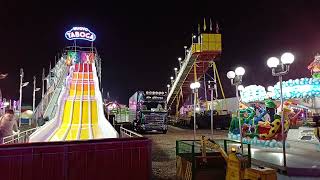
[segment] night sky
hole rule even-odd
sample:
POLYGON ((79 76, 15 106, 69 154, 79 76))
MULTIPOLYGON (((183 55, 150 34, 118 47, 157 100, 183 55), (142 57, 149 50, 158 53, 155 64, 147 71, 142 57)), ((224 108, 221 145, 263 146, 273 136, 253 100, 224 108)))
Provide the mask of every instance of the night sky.
MULTIPOLYGON (((272 85, 276 82, 265 62, 271 56, 279 56, 286 51, 290 51, 295 54, 296 58, 289 74, 284 79, 311 76, 306 66, 311 62, 315 53, 320 52, 320 2, 314 1, 292 1, 282 2, 274 1, 257 2, 237 1, 238 3, 231 1, 185 1, 165 3, 164 1, 151 1, 138 3, 137 1, 112 3, 111 1, 102 1, 98 3, 91 0, 77 3, 69 1, 61 2, 55 1, 38 3, 34 2, 19 2, 15 1, 1 2, 0 9, 0 18, 1 26, 0 31, 1 39, 0 48, 1 58, 0 73, 10 73, 6 80, 0 80, 0 86, 4 97, 18 99, 19 68, 24 68, 27 81, 32 81, 32 76, 36 75, 38 79, 38 86, 42 85, 40 80, 43 66, 48 70, 49 62, 54 62, 55 55, 67 45, 73 44, 64 38, 64 32, 75 26, 86 26, 97 35, 95 45, 103 61, 103 85, 105 92, 109 90, 111 97, 127 105, 128 98, 137 90, 159 89, 165 90, 170 76, 174 74, 173 68, 178 66, 177 58, 184 55, 183 45, 190 45, 191 34, 197 31, 197 23, 203 23, 203 17, 219 22, 221 28, 223 45, 222 57, 217 64, 227 96, 232 96, 234 92, 226 76, 226 72, 242 64, 245 68, 244 85, 256 84, 263 85, 272 85)), ((32 84, 24 89, 24 102, 31 104, 32 94, 32 84)))

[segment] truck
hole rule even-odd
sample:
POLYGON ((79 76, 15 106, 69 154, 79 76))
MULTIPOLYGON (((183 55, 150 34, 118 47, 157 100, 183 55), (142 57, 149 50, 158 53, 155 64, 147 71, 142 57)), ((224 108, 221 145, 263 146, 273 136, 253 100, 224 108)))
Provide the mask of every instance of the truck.
POLYGON ((168 114, 166 101, 167 93, 160 91, 136 91, 129 99, 129 120, 131 123, 134 131, 141 133, 148 131, 160 131, 164 134, 167 133, 168 125, 167 126, 168 118, 168 114))

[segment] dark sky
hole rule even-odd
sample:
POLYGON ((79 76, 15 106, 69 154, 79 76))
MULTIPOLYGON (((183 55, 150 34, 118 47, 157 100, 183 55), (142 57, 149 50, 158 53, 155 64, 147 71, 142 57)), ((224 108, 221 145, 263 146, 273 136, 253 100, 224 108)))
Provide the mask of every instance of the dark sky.
MULTIPOLYGON (((203 17, 210 18, 220 23, 223 39, 223 50, 221 60, 217 63, 227 96, 234 94, 225 75, 227 71, 232 69, 241 64, 247 69, 244 78, 244 85, 255 84, 272 85, 276 82, 266 64, 267 58, 271 56, 279 56, 286 51, 290 51, 295 54, 296 59, 289 74, 285 79, 310 76, 306 67, 311 61, 316 52, 320 52, 320 2, 314 1, 265 1, 261 2, 235 1, 172 1, 168 2, 160 1, 137 2, 117 1, 102 1, 96 2, 92 1, 73 1, 60 2, 56 1, 29 2, 19 2, 15 1, 1 2, 0 9, 0 31, 1 39, 0 48, 1 58, 0 73, 9 72, 9 78, 0 81, 0 86, 4 97, 18 99, 19 68, 24 67, 26 80, 31 81, 34 74, 38 77, 39 87, 42 67, 48 68, 50 61, 54 62, 55 55, 65 46, 71 44, 64 37, 64 32, 77 25, 87 27, 98 35, 95 44, 103 61, 103 86, 106 91, 110 91, 110 95, 123 103, 127 103, 128 97, 139 89, 160 89, 165 90, 170 77, 173 73, 173 68, 177 66, 177 57, 182 56, 184 52, 183 45, 190 45, 190 39, 192 32, 196 32, 197 24, 203 22, 203 17)), ((31 103, 32 95, 32 85, 24 90, 24 101, 31 103)))

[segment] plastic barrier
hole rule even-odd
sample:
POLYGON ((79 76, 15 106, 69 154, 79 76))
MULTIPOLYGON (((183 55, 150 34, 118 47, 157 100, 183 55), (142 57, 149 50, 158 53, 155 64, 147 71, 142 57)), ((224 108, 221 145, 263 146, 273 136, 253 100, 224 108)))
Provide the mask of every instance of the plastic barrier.
POLYGON ((73 179, 82 180, 101 180, 110 179, 114 180, 127 179, 132 179, 147 180, 151 179, 152 170, 151 163, 151 140, 144 138, 122 138, 120 139, 106 139, 82 141, 58 142, 45 142, 21 144, 0 145, 0 179, 7 180, 39 179, 52 180, 69 180, 73 179))

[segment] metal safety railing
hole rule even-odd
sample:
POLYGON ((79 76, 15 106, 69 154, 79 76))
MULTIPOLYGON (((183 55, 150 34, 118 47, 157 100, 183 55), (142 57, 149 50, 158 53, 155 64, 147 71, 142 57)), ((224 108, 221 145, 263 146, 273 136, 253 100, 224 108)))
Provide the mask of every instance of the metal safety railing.
POLYGON ((120 127, 120 137, 124 138, 127 137, 144 137, 142 135, 127 129, 126 128, 120 127))
POLYGON ((17 134, 12 134, 14 135, 7 136, 3 138, 1 143, 4 144, 12 144, 21 143, 25 143, 29 141, 29 136, 34 132, 38 129, 37 128, 33 128, 22 132, 18 132, 17 134))
POLYGON ((171 88, 167 97, 167 102, 170 107, 172 103, 177 96, 178 92, 180 89, 188 74, 193 66, 194 62, 196 61, 196 57, 193 56, 193 54, 192 50, 193 44, 192 45, 189 49, 188 53, 183 61, 183 62, 179 71, 176 78, 175 78, 171 88))
POLYGON ((57 78, 58 78, 57 83, 50 86, 42 99, 36 108, 34 112, 34 114, 32 118, 32 122, 36 124, 38 119, 41 118, 47 117, 49 120, 53 118, 55 114, 57 107, 57 101, 62 89, 62 85, 64 84, 65 77, 66 77, 68 73, 68 69, 66 65, 65 66, 62 60, 61 60, 57 63, 60 68, 57 78))

